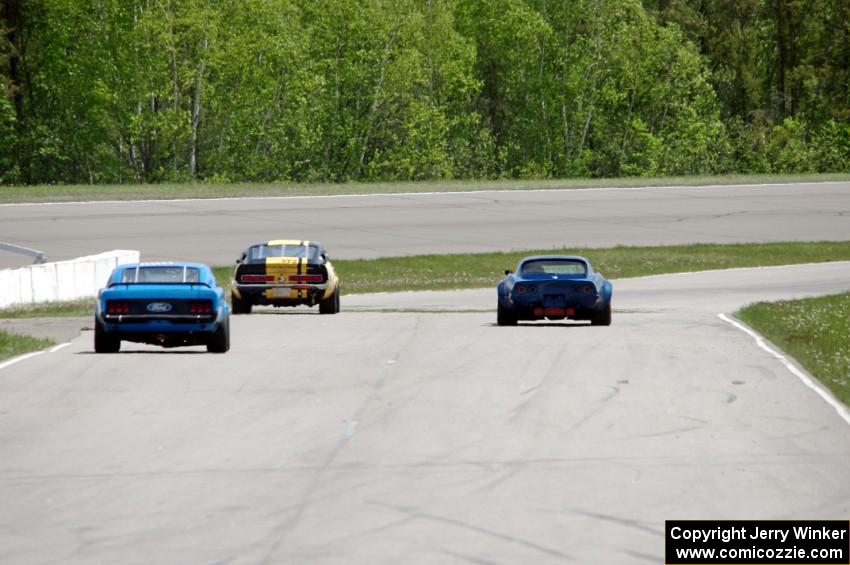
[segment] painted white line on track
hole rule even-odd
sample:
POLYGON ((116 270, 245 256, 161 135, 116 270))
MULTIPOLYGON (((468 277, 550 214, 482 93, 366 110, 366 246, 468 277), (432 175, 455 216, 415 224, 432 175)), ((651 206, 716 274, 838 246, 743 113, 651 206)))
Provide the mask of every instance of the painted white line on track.
POLYGON ((0 363, 0 370, 1 370, 17 363, 45 353, 53 353, 62 349, 70 345, 70 342, 66 342, 44 349, 24 354, 12 358, 0 363))
POLYGON ((809 182, 783 183, 692 185, 647 186, 641 187, 591 187, 571 188, 497 189, 413 192, 333 194, 318 195, 260 196, 158 199, 104 200, 57 202, 39 202, 1 203, 0 207, 78 205, 101 204, 138 204, 142 203, 161 204, 173 203, 272 200, 327 199, 373 197, 396 197, 485 194, 516 193, 544 193, 602 191, 632 191, 678 189, 706 189, 729 188, 733 189, 775 187, 802 185, 833 185, 850 184, 850 181, 813 181, 809 182))
POLYGON ((1 363, 0 364, 0 370, 8 367, 12 365, 25 360, 42 354, 48 350, 41 350, 14 357, 1 363))
POLYGON ((850 412, 840 401, 836 399, 832 393, 805 371, 800 369, 786 356, 769 345, 763 336, 741 323, 728 317, 721 312, 718 317, 738 329, 753 337, 759 347, 766 351, 785 365, 787 369, 801 380, 804 384, 815 392, 834 409, 843 420, 850 425, 850 412))

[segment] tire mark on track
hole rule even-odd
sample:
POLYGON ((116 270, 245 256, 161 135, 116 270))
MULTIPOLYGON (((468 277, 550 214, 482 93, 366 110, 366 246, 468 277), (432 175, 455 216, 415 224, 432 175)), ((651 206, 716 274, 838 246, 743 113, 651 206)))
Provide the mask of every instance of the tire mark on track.
POLYGON ((523 401, 516 405, 511 411, 509 421, 513 422, 522 416, 530 405, 538 398, 538 394, 548 383, 551 379, 556 368, 562 366, 561 359, 565 353, 569 353, 572 355, 582 355, 586 354, 587 350, 580 352, 568 351, 568 344, 562 344, 554 353, 543 374, 539 379, 536 384, 520 393, 521 397, 526 397, 523 401))
POLYGON ((395 511, 413 518, 454 526, 486 536, 522 546, 548 556, 556 558, 562 561, 574 561, 573 557, 555 548, 543 545, 527 539, 517 537, 447 516, 443 516, 423 511, 416 508, 393 505, 377 501, 367 501, 366 503, 386 509, 395 511))
POLYGON ((574 508, 566 508, 565 510, 573 514, 615 524, 658 536, 663 536, 664 532, 659 529, 645 525, 637 520, 595 512, 574 508))
MULTIPOLYGON (((313 477, 296 504, 294 513, 278 525, 267 537, 274 540, 271 546, 259 562, 264 563, 270 563, 276 560, 272 558, 286 539, 287 535, 295 528, 303 515, 320 484, 322 477, 355 435, 347 432, 350 426, 346 426, 337 442, 320 466, 316 470, 313 477)), ((408 335, 392 358, 384 366, 375 380, 367 397, 353 415, 346 419, 347 422, 361 422, 365 414, 384 386, 389 375, 399 358, 411 343, 420 328, 421 318, 417 316, 415 323, 408 335)))

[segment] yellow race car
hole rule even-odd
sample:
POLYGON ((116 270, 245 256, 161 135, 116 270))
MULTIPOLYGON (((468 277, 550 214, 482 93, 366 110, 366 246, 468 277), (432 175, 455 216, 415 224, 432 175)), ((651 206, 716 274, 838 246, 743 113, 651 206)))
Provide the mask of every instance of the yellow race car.
POLYGON ((258 243, 247 248, 236 262, 232 283, 232 313, 237 314, 249 314, 254 305, 271 305, 276 307, 305 305, 313 307, 318 303, 320 314, 337 314, 340 309, 340 281, 324 247, 316 241, 294 240, 274 240, 264 243, 258 243))

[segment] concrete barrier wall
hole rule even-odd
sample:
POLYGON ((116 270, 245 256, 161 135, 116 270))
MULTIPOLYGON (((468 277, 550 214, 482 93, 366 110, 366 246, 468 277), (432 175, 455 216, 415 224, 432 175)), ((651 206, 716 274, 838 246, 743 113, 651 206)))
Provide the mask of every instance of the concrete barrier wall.
POLYGON ((99 289, 105 285, 112 270, 117 265, 139 261, 140 252, 131 250, 115 250, 96 255, 81 257, 73 260, 47 263, 21 268, 0 270, 0 308, 44 302, 72 300, 96 296, 99 289))

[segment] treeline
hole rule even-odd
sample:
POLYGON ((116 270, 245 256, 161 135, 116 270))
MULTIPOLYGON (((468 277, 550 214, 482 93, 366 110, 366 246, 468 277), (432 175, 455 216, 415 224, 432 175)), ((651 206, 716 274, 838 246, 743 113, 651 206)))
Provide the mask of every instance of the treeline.
POLYGON ((0 181, 4 183, 67 183, 204 181, 326 181, 517 177, 548 177, 850 171, 850 2, 842 0, 261 0, 3 0, 0 38, 0 181))

